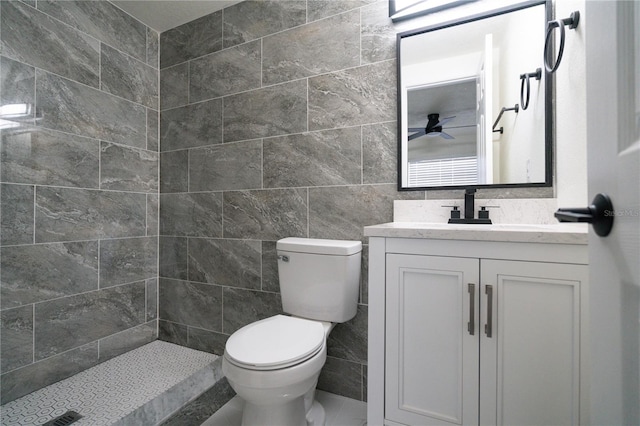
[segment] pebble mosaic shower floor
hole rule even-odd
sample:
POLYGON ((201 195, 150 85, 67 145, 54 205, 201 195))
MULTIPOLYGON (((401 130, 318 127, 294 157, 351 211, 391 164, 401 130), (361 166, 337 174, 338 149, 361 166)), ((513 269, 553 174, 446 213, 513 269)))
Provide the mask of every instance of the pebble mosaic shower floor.
POLYGON ((72 425, 150 425, 157 424, 189 401, 209 388, 222 377, 220 358, 215 355, 160 341, 155 341, 139 348, 116 357, 73 376, 3 405, 0 409, 0 424, 4 426, 21 425, 40 425, 57 417, 70 409, 84 416, 72 425))

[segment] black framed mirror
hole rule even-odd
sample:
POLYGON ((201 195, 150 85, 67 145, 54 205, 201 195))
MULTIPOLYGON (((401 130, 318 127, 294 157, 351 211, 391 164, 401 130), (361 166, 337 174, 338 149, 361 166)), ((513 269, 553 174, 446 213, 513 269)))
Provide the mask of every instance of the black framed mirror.
POLYGON ((500 187, 539 187, 552 185, 553 108, 553 75, 545 71, 543 61, 546 22, 552 18, 551 1, 528 2, 421 29, 400 33, 397 37, 398 91, 398 190, 409 190, 500 187))
POLYGON ((456 7, 464 4, 473 2, 477 0, 401 0, 389 0, 389 17, 395 22, 404 20, 431 13, 433 13, 450 8, 456 7))

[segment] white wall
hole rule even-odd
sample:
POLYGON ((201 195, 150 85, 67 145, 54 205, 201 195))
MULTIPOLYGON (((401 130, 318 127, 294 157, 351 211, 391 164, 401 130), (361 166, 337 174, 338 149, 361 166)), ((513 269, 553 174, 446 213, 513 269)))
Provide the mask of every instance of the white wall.
POLYGON ((556 18, 567 18, 574 11, 579 11, 582 15, 578 27, 574 30, 567 30, 565 44, 564 56, 561 64, 556 73, 555 87, 556 97, 556 119, 555 126, 556 142, 555 151, 556 173, 555 179, 556 185, 556 196, 560 207, 585 206, 589 204, 587 189, 586 120, 586 92, 585 69, 586 64, 584 31, 585 19, 585 0, 564 0, 556 2, 556 18))

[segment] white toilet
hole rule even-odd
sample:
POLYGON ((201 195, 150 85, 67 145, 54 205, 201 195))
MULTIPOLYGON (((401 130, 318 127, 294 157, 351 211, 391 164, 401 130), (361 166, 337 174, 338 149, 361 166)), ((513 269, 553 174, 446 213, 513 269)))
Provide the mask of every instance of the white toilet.
POLYGON ((285 238, 277 242, 278 266, 283 311, 292 316, 278 315, 249 324, 232 334, 227 341, 222 365, 223 371, 233 389, 244 401, 242 426, 321 426, 325 424, 324 409, 314 398, 316 384, 322 367, 326 359, 326 343, 328 335, 335 324, 350 320, 356 313, 359 290, 362 245, 360 241, 329 240, 300 238, 285 238))

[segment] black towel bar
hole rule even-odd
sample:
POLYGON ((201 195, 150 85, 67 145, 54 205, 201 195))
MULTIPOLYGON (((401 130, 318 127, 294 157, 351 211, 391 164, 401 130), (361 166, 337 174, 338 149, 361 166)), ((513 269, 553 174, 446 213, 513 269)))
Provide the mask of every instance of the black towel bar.
POLYGON ((565 26, 569 26, 570 29, 575 29, 578 25, 580 17, 579 11, 574 11, 569 18, 559 20, 549 21, 547 24, 544 49, 544 62, 546 71, 552 73, 556 71, 561 61, 563 55, 565 39, 565 26), (551 45, 551 35, 556 27, 559 29, 560 37, 558 52, 555 61, 551 63, 549 61, 552 55, 549 49, 551 45))
POLYGON ((537 80, 540 80, 542 76, 542 72, 541 68, 537 68, 535 72, 522 74, 520 76, 521 81, 520 96, 521 106, 522 110, 526 110, 528 108, 530 99, 530 78, 533 77, 537 80), (526 103, 525 100, 525 85, 526 87, 526 103))

